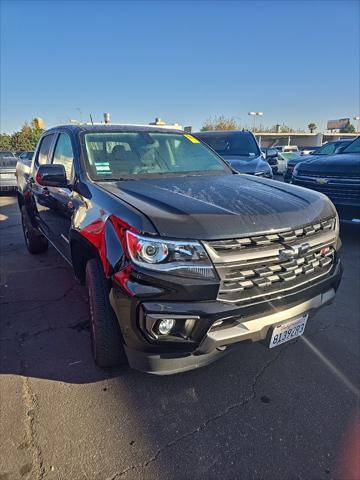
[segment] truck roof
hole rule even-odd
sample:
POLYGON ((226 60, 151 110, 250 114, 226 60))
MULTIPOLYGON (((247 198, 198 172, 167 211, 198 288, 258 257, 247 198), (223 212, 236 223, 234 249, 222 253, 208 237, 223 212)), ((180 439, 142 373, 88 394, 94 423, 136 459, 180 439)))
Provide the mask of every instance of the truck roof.
POLYGON ((159 126, 148 125, 130 124, 81 124, 77 125, 71 124, 61 125, 48 129, 47 133, 60 128, 65 128, 74 132, 88 132, 90 133, 94 132, 98 133, 105 132, 144 132, 148 131, 166 133, 179 133, 184 134, 183 130, 159 126))

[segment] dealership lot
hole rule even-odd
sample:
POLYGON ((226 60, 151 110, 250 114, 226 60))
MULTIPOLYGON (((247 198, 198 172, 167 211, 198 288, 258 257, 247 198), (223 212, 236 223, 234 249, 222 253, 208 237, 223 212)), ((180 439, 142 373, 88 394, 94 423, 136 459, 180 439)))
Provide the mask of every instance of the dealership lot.
POLYGON ((132 371, 102 371, 94 365, 90 350, 87 302, 84 288, 77 284, 69 267, 51 247, 45 255, 30 256, 25 249, 16 197, 2 195, 0 199, 1 270, 0 287, 1 302, 0 339, 1 463, 0 480, 24 478, 75 479, 161 479, 264 478, 309 479, 350 478, 348 455, 355 447, 355 424, 358 418, 359 310, 359 274, 360 268, 359 229, 348 225, 342 229, 344 277, 334 304, 321 310, 307 326, 305 338, 270 350, 258 344, 242 346, 237 352, 203 369, 168 377, 156 377, 132 371))

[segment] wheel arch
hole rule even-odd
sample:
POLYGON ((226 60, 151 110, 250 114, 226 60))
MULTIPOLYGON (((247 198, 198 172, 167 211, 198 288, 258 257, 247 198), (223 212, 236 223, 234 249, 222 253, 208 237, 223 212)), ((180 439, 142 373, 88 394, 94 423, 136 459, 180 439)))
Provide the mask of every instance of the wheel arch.
POLYGON ((78 279, 83 285, 85 283, 86 273, 86 264, 90 259, 95 258, 100 258, 99 254, 95 246, 90 243, 84 236, 77 232, 72 231, 70 235, 70 241, 71 259, 75 275, 78 279))

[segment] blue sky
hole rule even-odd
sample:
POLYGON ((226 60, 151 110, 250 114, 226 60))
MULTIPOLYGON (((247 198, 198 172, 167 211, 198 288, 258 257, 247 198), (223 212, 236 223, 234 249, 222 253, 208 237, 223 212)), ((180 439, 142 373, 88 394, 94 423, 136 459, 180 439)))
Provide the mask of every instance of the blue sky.
POLYGON ((209 1, 132 1, 33 1, 1 0, 1 131, 11 132, 20 128, 23 122, 37 116, 43 117, 48 127, 76 118, 88 120, 90 111, 97 122, 105 111, 111 112, 113 122, 148 123, 157 115, 168 121, 199 127, 207 117, 220 114, 237 117, 244 123, 249 123, 247 111, 264 111, 262 123, 268 126, 283 122, 295 128, 302 128, 313 120, 323 129, 328 119, 359 115, 359 2, 355 1, 209 1))

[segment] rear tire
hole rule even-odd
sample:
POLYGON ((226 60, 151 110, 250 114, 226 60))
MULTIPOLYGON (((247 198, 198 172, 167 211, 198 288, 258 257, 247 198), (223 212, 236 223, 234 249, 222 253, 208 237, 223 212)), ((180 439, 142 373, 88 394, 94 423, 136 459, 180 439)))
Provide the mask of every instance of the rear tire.
POLYGON ((48 248, 48 242, 46 238, 36 229, 32 226, 25 206, 22 206, 21 213, 22 227, 26 246, 28 250, 31 254, 37 254, 46 252, 48 248))
POLYGON ((95 361, 100 368, 111 367, 127 364, 127 360, 123 345, 123 340, 117 318, 110 304, 109 297, 109 287, 100 262, 97 258, 88 260, 86 267, 86 283, 88 291, 90 314, 90 327, 91 333, 92 349, 95 361))

